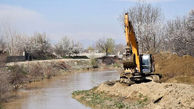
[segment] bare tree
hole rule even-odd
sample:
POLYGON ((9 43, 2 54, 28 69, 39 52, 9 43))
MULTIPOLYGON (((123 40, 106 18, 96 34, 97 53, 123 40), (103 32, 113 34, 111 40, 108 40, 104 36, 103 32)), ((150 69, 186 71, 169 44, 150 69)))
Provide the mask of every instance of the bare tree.
POLYGON ((9 82, 9 77, 10 75, 7 70, 1 68, 0 73, 0 102, 2 102, 6 97, 7 99, 8 94, 7 96, 8 93, 11 89, 12 88, 9 82))
MULTIPOLYGON (((131 21, 134 28, 134 30, 136 34, 137 39, 139 43, 139 48, 140 48, 142 52, 151 51, 158 51, 159 46, 160 46, 161 33, 162 22, 161 24, 162 19, 162 15, 160 9, 156 7, 154 7, 150 4, 143 3, 139 3, 134 7, 130 8, 127 11, 129 15, 129 20, 131 21)), ((124 19, 123 15, 125 14, 122 14, 122 22, 124 25, 124 19)))
POLYGON ((20 39, 19 37, 20 37, 17 33, 13 28, 14 27, 9 26, 11 25, 7 25, 5 26, 4 24, 4 31, 3 29, 4 34, 3 32, 4 37, 6 37, 7 44, 7 48, 9 55, 19 55, 17 48, 19 47, 15 46, 19 43, 20 39), (19 38, 16 38, 17 37, 19 38))
POLYGON ((194 56, 194 42, 193 44, 194 40, 194 10, 191 10, 187 19, 188 26, 187 24, 188 34, 189 34, 188 37, 189 41, 188 44, 188 48, 190 48, 189 53, 187 53, 193 56, 194 56))
POLYGON ((6 59, 7 55, 6 50, 6 44, 4 40, 4 38, 0 37, 0 67, 5 66, 6 59))
POLYGON ((34 36, 33 36, 25 43, 27 44, 24 49, 29 53, 32 54, 33 57, 37 59, 44 59, 51 58, 52 56, 52 48, 51 44, 48 39, 45 33, 35 33, 34 36))
POLYGON ((1 47, 2 48, 7 51, 9 55, 21 55, 23 53, 25 44, 27 37, 23 34, 21 34, 15 31, 14 27, 10 26, 12 25, 6 22, 3 23, 1 23, 0 30, 1 47))
POLYGON ((117 44, 115 45, 114 54, 116 54, 121 53, 122 55, 125 51, 125 46, 122 44, 117 44))
POLYGON ((6 43, 3 37, 0 36, 0 53, 4 53, 6 48, 6 43))
POLYGON ((166 33, 164 38, 167 44, 166 48, 170 49, 172 52, 176 52, 179 55, 183 55, 188 54, 194 56, 194 43, 193 45, 194 37, 194 29, 193 25, 194 19, 194 12, 192 11, 191 11, 188 17, 178 17, 174 20, 171 20, 167 22, 166 29, 166 33))
POLYGON ((70 41, 68 37, 63 37, 61 41, 58 42, 55 46, 55 50, 56 54, 57 54, 63 57, 69 55, 70 47, 70 41))
POLYGON ((55 50, 56 54, 57 54, 63 57, 66 56, 70 56, 74 54, 76 55, 80 53, 82 50, 82 44, 80 42, 76 42, 72 40, 71 40, 67 37, 62 37, 64 38, 55 45, 55 50))
POLYGON ((107 53, 105 54, 108 55, 114 52, 115 45, 115 41, 111 38, 106 38, 108 39, 99 39, 96 43, 96 48, 101 52, 107 53))
POLYGON ((81 52, 83 51, 83 48, 81 43, 79 42, 74 42, 73 45, 73 54, 77 55, 76 56, 81 52))

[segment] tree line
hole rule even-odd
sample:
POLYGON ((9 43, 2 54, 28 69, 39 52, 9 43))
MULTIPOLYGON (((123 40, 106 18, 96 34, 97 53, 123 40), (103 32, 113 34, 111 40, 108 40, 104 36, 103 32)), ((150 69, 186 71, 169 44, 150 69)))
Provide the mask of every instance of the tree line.
MULTIPOLYGON (((128 12, 129 16, 129 20, 131 21, 135 31, 137 39, 139 43, 140 52, 146 53, 147 51, 152 52, 157 52, 166 51, 173 52, 181 56, 182 55, 190 55, 194 56, 194 42, 193 44, 194 38, 194 10, 191 10, 188 15, 184 16, 180 16, 172 20, 165 20, 160 8, 152 6, 151 4, 143 3, 138 3, 137 5, 125 11, 126 12, 128 12)), ((122 24, 124 24, 124 20, 123 15, 125 14, 122 14, 121 19, 122 24)))
MULTIPOLYGON (((135 6, 124 11, 129 13, 129 19, 132 23, 138 42, 139 48, 141 53, 150 52, 156 52, 167 51, 175 53, 179 55, 189 55, 194 56, 194 10, 191 10, 188 15, 178 17, 172 20, 165 20, 164 16, 163 16, 160 8, 152 6, 151 4, 143 3, 139 3, 135 6)), ((112 54, 117 54, 119 51, 123 53, 126 44, 116 44, 114 39, 110 38, 103 38, 96 41, 93 47, 89 47, 84 49, 81 43, 68 38, 69 37, 64 37, 55 44, 52 44, 48 39, 46 33, 35 33, 34 35, 30 36, 24 34, 20 34, 16 32, 9 28, 0 28, 0 52, 7 51, 9 55, 21 55, 25 51, 31 54, 37 58, 53 58, 54 54, 60 57, 64 57, 77 55, 81 52, 88 50, 98 50, 98 52, 103 52, 107 55, 112 54)), ((123 24, 124 18, 123 19, 124 13, 123 12, 120 17, 122 25, 123 24)), ((121 26, 124 27, 124 25, 121 26)))
MULTIPOLYGON (((130 8, 126 10, 120 16, 120 20, 124 31, 124 13, 128 13, 129 15, 129 20, 132 22, 138 43, 139 49, 141 53, 144 53, 149 52, 154 53, 166 51, 170 52, 175 53, 180 56, 185 55, 189 55, 194 56, 194 10, 192 10, 187 14, 189 15, 181 16, 171 20, 165 20, 165 19, 159 7, 155 7, 150 4, 144 3, 137 3, 136 6, 130 8)), ((101 51, 105 52, 106 54, 117 53, 114 51, 122 51, 123 53, 123 48, 124 50, 126 44, 119 44, 115 45, 114 40, 110 39, 99 39, 96 43, 96 47, 101 51)))
POLYGON ((36 59, 41 59, 56 58, 56 56, 61 57, 70 56, 75 55, 82 51, 82 44, 79 42, 74 41, 69 39, 68 37, 64 37, 56 44, 52 44, 50 40, 48 38, 46 34, 47 33, 34 33, 34 35, 30 36, 28 36, 24 34, 19 34, 15 32, 13 33, 9 31, 11 33, 7 34, 8 33, 1 35, 0 42, 0 48, 1 52, 6 52, 8 55, 13 56, 18 56, 23 55, 24 51, 25 52, 31 55, 36 59))

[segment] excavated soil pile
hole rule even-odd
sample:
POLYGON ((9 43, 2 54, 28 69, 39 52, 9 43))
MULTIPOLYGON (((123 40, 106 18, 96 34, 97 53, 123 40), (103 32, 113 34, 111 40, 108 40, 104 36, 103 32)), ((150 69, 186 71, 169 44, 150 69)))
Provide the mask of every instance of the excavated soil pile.
POLYGON ((98 86, 96 90, 98 92, 103 92, 108 94, 109 95, 114 96, 123 97, 126 99, 136 100, 139 96, 144 96, 144 100, 146 98, 147 101, 145 106, 142 108, 149 109, 194 109, 194 86, 192 85, 181 84, 173 83, 156 83, 152 82, 139 84, 136 84, 129 86, 124 85, 118 82, 117 82, 114 84, 109 85, 111 84, 104 83, 98 86))
POLYGON ((194 84, 194 57, 186 55, 181 57, 174 54, 168 53, 159 53, 154 55, 155 65, 155 72, 161 74, 162 74, 163 78, 162 79, 163 82, 174 82, 183 83, 194 84))

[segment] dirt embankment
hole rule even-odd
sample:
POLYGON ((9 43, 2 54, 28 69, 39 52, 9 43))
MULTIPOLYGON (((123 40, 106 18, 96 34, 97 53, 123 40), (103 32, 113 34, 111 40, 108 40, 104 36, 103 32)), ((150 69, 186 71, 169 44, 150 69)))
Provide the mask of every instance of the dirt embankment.
POLYGON ((152 82, 139 84, 135 84, 130 86, 125 85, 118 82, 114 83, 110 82, 106 82, 98 86, 98 87, 88 91, 83 91, 79 93, 74 93, 74 97, 83 103, 85 103, 90 106, 94 106, 94 107, 98 106, 98 108, 108 108, 119 109, 121 108, 126 109, 130 108, 131 109, 183 109, 194 109, 194 86, 192 85, 181 84, 175 83, 156 83, 152 82))
POLYGON ((162 74, 162 83, 158 83, 150 82, 146 83, 136 84, 129 86, 122 84, 118 82, 106 82, 101 84, 97 87, 90 90, 82 91, 75 91, 72 96, 81 102, 90 106, 94 108, 106 108, 119 109, 121 108, 126 109, 130 108, 131 109, 183 109, 194 109, 194 57, 186 55, 181 57, 174 54, 168 53, 160 53, 158 54, 154 54, 155 62, 155 73, 162 74))
POLYGON ((106 92, 111 95, 121 96, 132 100, 137 99, 140 95, 146 97, 147 97, 148 101, 145 107, 149 108, 158 109, 165 109, 169 108, 178 109, 178 108, 183 109, 194 108, 194 86, 190 85, 183 84, 169 83, 160 83, 148 82, 150 83, 135 84, 129 87, 119 83, 117 83, 113 85, 109 85, 105 83, 100 85, 95 91, 106 92))
POLYGON ((165 53, 154 54, 155 64, 155 72, 158 73, 162 74, 163 78, 162 77, 162 82, 172 82, 181 83, 194 84, 194 57, 187 55, 181 57, 176 55, 177 54, 165 53))

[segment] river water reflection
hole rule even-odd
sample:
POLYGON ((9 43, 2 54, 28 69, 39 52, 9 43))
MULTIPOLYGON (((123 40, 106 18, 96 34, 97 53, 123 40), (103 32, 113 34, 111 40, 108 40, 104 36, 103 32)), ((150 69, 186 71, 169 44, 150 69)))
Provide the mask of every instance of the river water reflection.
POLYGON ((41 82, 32 84, 32 86, 37 87, 34 89, 30 89, 26 90, 22 89, 17 92, 19 97, 17 99, 5 104, 5 109, 91 109, 80 103, 74 99, 72 97, 71 93, 76 90, 83 90, 90 89, 95 86, 101 83, 102 82, 109 80, 114 80, 119 79, 119 73, 116 71, 100 71, 98 72, 93 72, 77 73, 73 73, 68 75, 57 77, 54 78, 49 80, 45 80, 41 82))

